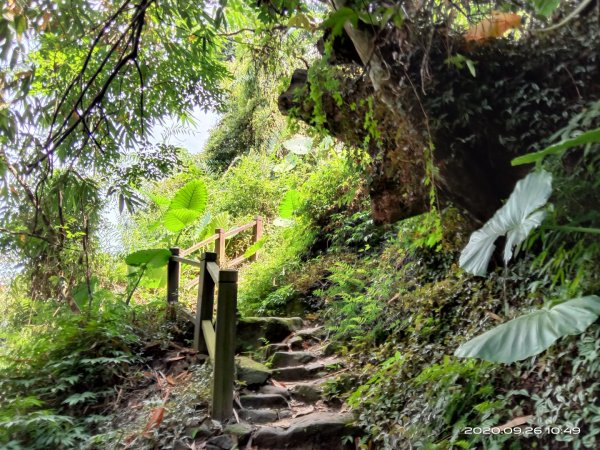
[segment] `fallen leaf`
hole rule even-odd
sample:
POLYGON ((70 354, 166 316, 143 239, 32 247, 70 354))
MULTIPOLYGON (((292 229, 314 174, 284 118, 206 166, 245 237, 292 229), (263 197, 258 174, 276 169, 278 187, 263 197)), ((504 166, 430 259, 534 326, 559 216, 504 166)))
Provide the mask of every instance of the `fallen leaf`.
POLYGON ((166 379, 167 383, 173 386, 176 384, 174 378, 173 379, 172 375, 167 375, 165 379, 166 379))
POLYGON ((189 371, 185 370, 175 376, 175 380, 185 379, 190 373, 189 371))
POLYGON ((185 356, 175 356, 177 357, 172 357, 165 359, 165 362, 173 362, 185 359, 187 357, 185 356))
POLYGON ((157 407, 152 410, 150 418, 145 427, 143 433, 142 433, 144 437, 151 437, 151 431, 159 427, 164 417, 165 407, 157 407))
POLYGON ((530 420, 534 418, 534 416, 532 415, 526 415, 528 416, 523 416, 517 417, 509 421, 502 425, 500 425, 495 428, 499 428, 502 430, 522 425, 529 422, 530 420))
POLYGON ((287 389, 286 385, 285 384, 274 379, 271 379, 271 381, 274 386, 282 388, 287 389))
POLYGON ((501 317, 494 313, 490 311, 485 311, 488 316, 493 319, 499 322, 503 322, 503 320, 501 317))
POLYGON ((313 406, 307 406, 309 407, 300 408, 293 414, 292 418, 294 418, 302 416, 307 415, 315 411, 315 407, 313 406))

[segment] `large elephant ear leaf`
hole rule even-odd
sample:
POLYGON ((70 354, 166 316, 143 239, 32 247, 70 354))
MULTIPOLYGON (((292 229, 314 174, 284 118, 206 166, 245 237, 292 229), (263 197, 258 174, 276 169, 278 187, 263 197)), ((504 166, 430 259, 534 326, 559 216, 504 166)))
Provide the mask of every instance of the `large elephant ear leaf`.
POLYGON ((201 180, 194 180, 189 182, 180 189, 178 190, 170 204, 169 209, 185 209, 195 211, 202 215, 206 207, 208 195, 205 183, 201 180))
POLYGON ((280 218, 285 219, 292 219, 296 211, 301 205, 301 195, 298 191, 294 190, 288 190, 279 206, 279 214, 280 218))
POLYGON ((149 268, 158 268, 167 264, 171 256, 171 252, 167 249, 148 249, 137 251, 126 256, 125 261, 128 266, 137 267, 145 266, 149 268))
POLYGON ((492 362, 509 363, 522 360, 538 354, 550 347, 555 341, 564 336, 580 334, 596 321, 600 313, 600 297, 592 295, 569 300, 550 308, 544 308, 522 316, 494 328, 460 346, 455 352, 455 356, 462 357, 474 357, 492 362))
POLYGON ((170 209, 166 211, 163 217, 163 223, 165 227, 168 230, 174 233, 178 232, 185 228, 193 223, 200 217, 201 213, 193 210, 181 208, 175 209, 170 209))
POLYGON ((313 143, 313 139, 305 136, 297 135, 283 142, 283 147, 287 150, 294 154, 299 155, 303 155, 307 154, 311 151, 313 143))
POLYGON ((207 200, 207 189, 205 183, 201 180, 194 180, 189 182, 180 189, 176 193, 163 217, 163 225, 170 231, 174 233, 178 232, 191 225, 200 217, 206 208, 207 200))
POLYGON ((507 264, 512 257, 514 247, 522 243, 531 231, 542 223, 546 212, 538 210, 547 203, 552 191, 552 175, 545 170, 531 173, 517 183, 508 200, 483 227, 472 234, 467 245, 461 254, 459 262, 461 267, 468 272, 476 275, 485 276, 487 272, 487 268, 494 249, 494 243, 499 236, 507 235, 506 244, 504 250, 504 260, 507 264))

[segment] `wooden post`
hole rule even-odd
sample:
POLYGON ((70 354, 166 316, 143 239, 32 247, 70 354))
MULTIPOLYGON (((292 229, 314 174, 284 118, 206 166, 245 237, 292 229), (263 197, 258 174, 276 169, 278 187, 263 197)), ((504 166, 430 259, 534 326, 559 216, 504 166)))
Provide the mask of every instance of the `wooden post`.
POLYGON ((215 233, 219 234, 219 236, 215 242, 215 252, 217 255, 217 263, 222 267, 225 262, 225 230, 221 228, 215 230, 215 233))
MULTIPOLYGON (((257 216, 255 220, 256 220, 256 223, 254 228, 253 243, 255 244, 262 238, 263 232, 263 221, 262 216, 257 216)), ((259 251, 257 250, 250 258, 251 261, 256 261, 258 257, 259 251)))
POLYGON ((204 353, 208 351, 202 329, 202 320, 208 320, 212 321, 213 314, 214 296, 215 284, 211 276, 208 272, 206 266, 207 262, 215 262, 217 257, 216 253, 206 252, 201 255, 200 260, 202 265, 199 276, 199 282, 196 314, 195 321, 193 349, 204 353))
MULTIPOLYGON (((175 314, 174 303, 178 302, 178 298, 180 279, 180 262, 170 259, 168 263, 167 286, 167 293, 168 315, 169 319, 175 319, 175 314)), ((170 251, 173 256, 179 256, 180 252, 180 248, 171 248, 170 251)))
POLYGON ((235 366, 234 358, 235 350, 235 336, 237 301, 237 283, 238 273, 234 270, 220 270, 218 288, 216 331, 215 358, 213 376, 213 392, 212 415, 214 419, 222 421, 231 417, 233 413, 234 372, 235 366))

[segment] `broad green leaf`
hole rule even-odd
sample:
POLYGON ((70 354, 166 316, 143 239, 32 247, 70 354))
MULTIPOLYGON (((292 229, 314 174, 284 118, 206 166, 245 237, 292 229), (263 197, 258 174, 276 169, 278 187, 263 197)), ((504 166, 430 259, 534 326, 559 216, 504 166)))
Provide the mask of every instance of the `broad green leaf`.
POLYGON ((321 25, 322 28, 331 28, 333 36, 335 36, 340 34, 346 22, 350 22, 353 26, 357 25, 359 17, 358 13, 352 9, 348 7, 342 7, 336 11, 329 15, 329 16, 321 25))
POLYGON ((145 266, 149 268, 157 268, 166 265, 172 253, 167 249, 147 249, 143 250, 137 251, 126 256, 125 261, 129 266, 139 267, 140 266, 145 266))
POLYGON ((144 272, 144 275, 139 285, 149 288, 155 289, 166 286, 167 282, 167 271, 165 267, 160 267, 150 268, 144 272))
POLYGON ((462 357, 474 357, 493 362, 510 363, 528 358, 538 354, 550 347, 555 341, 564 336, 580 334, 597 319, 600 314, 600 297, 592 295, 588 296, 572 299, 551 308, 544 308, 522 316, 500 325, 469 341, 460 346, 455 352, 455 356, 462 357))
POLYGON ((297 155, 304 155, 309 153, 312 149, 313 139, 305 136, 298 135, 294 137, 283 142, 283 147, 287 150, 297 155))
POLYGON ((203 213, 207 203, 207 197, 208 197, 206 185, 202 180, 194 180, 189 182, 179 190, 178 190, 170 204, 169 209, 185 209, 195 211, 199 213, 203 213))
POLYGON ((548 200, 552 191, 552 175, 544 170, 531 173, 517 183, 508 200, 483 227, 472 234, 467 245, 462 251, 459 261, 460 266, 466 271, 475 275, 485 276, 490 259, 495 248, 494 244, 498 237, 506 235, 507 239, 504 250, 504 262, 508 263, 512 257, 514 247, 522 243, 531 231, 542 223, 546 212, 539 210, 548 200))
POLYGON ((561 0, 534 0, 533 3, 535 9, 537 13, 545 17, 550 17, 559 5, 561 0))
POLYGON ((534 163, 549 155, 563 152, 570 148, 577 146, 596 142, 600 142, 600 128, 599 128, 582 133, 576 137, 564 140, 556 144, 550 146, 540 151, 527 154, 516 158, 511 161, 512 166, 534 163))
POLYGON ((168 198, 164 197, 164 196, 147 193, 146 195, 158 206, 164 206, 169 205, 170 202, 168 198))
POLYGON ((279 214, 280 218, 287 219, 291 219, 294 215, 296 211, 301 205, 301 196, 299 192, 295 190, 289 190, 285 195, 279 207, 279 214))
POLYGON ((263 247, 267 239, 263 237, 263 238, 259 240, 252 245, 245 251, 244 256, 246 258, 248 258, 252 256, 263 247))
POLYGON ((182 230, 188 226, 192 224, 201 216, 201 212, 189 209, 181 208, 176 209, 168 209, 165 213, 163 217, 163 225, 170 231, 174 233, 178 232, 182 230))

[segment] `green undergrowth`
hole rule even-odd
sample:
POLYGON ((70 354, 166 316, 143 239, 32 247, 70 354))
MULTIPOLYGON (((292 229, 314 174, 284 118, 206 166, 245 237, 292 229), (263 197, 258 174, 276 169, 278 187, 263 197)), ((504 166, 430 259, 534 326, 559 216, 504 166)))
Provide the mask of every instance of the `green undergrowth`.
POLYGON ((0 353, 0 448, 17 449, 82 448, 103 424, 110 420, 113 409, 110 403, 118 394, 119 389, 127 385, 143 359, 141 355, 142 339, 161 333, 158 328, 146 327, 143 332, 139 325, 151 313, 156 318, 156 305, 152 303, 128 307, 112 298, 96 299, 91 308, 80 315, 74 314, 66 308, 50 302, 35 302, 9 297, 10 292, 2 295, 2 304, 8 313, 3 319, 0 337, 2 341, 0 353))
POLYGON ((439 449, 462 448, 594 448, 600 434, 600 410, 593 404, 598 392, 598 325, 593 326, 580 336, 566 338, 537 357, 510 366, 454 357, 453 352, 461 343, 505 321, 542 305, 544 299, 565 290, 565 295, 592 291, 598 284, 593 269, 598 256, 592 239, 563 235, 563 252, 556 252, 557 231, 546 230, 543 239, 533 235, 516 263, 506 268, 499 267, 487 278, 470 276, 458 268, 456 260, 474 226, 455 209, 449 207, 440 216, 429 214, 402 221, 386 228, 373 225, 367 213, 349 211, 330 215, 331 222, 327 227, 327 248, 317 251, 320 235, 316 235, 305 259, 297 258, 293 266, 271 265, 271 271, 278 267, 278 287, 265 286, 266 295, 256 312, 280 311, 299 297, 313 300, 340 354, 346 357, 351 368, 326 385, 328 396, 345 399, 356 411, 359 425, 365 430, 364 448, 418 448, 439 449), (530 414, 535 418, 521 427, 534 426, 579 427, 580 434, 517 436, 482 434, 464 434, 468 427, 495 427, 530 414), (560 275, 556 275, 556 259, 563 257, 560 275), (557 291, 560 276, 565 281, 557 291))

